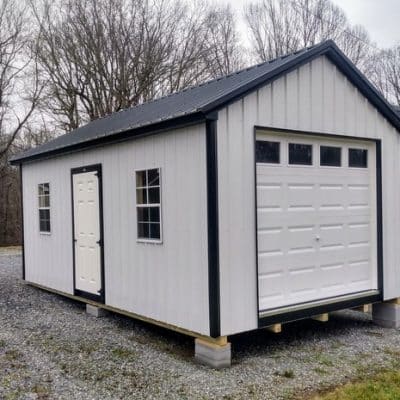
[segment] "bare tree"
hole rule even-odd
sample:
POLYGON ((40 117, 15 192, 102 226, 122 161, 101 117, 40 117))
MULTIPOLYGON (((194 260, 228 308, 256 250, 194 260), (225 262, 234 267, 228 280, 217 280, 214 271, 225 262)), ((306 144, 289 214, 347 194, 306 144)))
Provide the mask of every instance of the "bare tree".
POLYGON ((21 1, 13 0, 0 0, 0 244, 16 244, 20 242, 21 233, 20 210, 19 175, 17 169, 8 164, 9 157, 16 151, 16 143, 22 140, 27 124, 31 120, 41 92, 41 85, 39 81, 35 53, 31 45, 31 25, 29 19, 29 14, 21 1))
POLYGON ((258 3, 250 3, 245 11, 245 18, 250 31, 251 41, 254 47, 254 54, 259 61, 267 61, 290 52, 299 47, 299 40, 296 15, 291 8, 287 6, 288 4, 286 0, 265 0, 258 3))
MULTIPOLYGON (((145 1, 134 0, 126 2, 115 0, 70 0, 61 3, 45 2, 43 15, 35 8, 35 13, 40 24, 38 55, 44 76, 48 79, 47 101, 44 106, 54 115, 58 117, 62 129, 68 131, 78 127, 82 122, 100 117, 138 103, 151 97, 153 92, 152 84, 158 79, 160 72, 160 62, 165 56, 167 30, 167 18, 156 4, 145 1)), ((175 10, 167 10, 171 15, 175 10)))
POLYGON ((0 0, 0 7, 0 159, 4 160, 10 148, 31 116, 37 104, 41 89, 38 78, 34 53, 30 52, 29 45, 30 41, 26 9, 13 0, 0 0))
POLYGON ((366 31, 360 26, 351 26, 344 12, 330 0, 261 0, 260 2, 249 4, 245 10, 245 18, 254 46, 254 56, 261 61, 265 61, 299 49, 310 46, 327 39, 334 39, 345 53, 357 65, 361 67, 369 56, 369 46, 370 40, 366 31))
POLYGON ((216 8, 210 11, 210 6, 200 0, 196 4, 177 0, 73 0, 52 2, 45 0, 32 6, 39 26, 38 35, 38 58, 43 76, 47 83, 46 95, 41 106, 55 120, 62 131, 70 131, 82 123, 198 83, 206 79, 231 70, 239 66, 239 52, 236 44, 237 36, 234 16, 230 9, 216 8), (210 24, 211 17, 218 24, 210 24))
POLYGON ((207 25, 207 41, 206 62, 210 75, 214 77, 225 75, 242 68, 244 64, 243 55, 244 50, 240 40, 238 30, 236 24, 236 17, 230 5, 224 6, 217 6, 209 11, 206 17, 207 25))
POLYGON ((371 79, 379 90, 383 93, 386 98, 395 105, 400 106, 400 45, 396 45, 388 49, 376 51, 369 64, 368 72, 371 79))

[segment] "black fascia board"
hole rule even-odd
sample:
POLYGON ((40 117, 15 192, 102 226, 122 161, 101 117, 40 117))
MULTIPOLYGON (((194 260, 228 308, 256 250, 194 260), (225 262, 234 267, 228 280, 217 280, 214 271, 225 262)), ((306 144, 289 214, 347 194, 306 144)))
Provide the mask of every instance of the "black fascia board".
POLYGON ((350 81, 353 85, 357 87, 360 91, 400 133, 400 117, 393 108, 383 96, 366 78, 338 47, 333 40, 327 40, 320 45, 307 50, 296 58, 278 67, 262 76, 230 93, 201 108, 204 113, 217 111, 238 100, 246 95, 292 71, 322 55, 326 55, 350 81))
POLYGON ((19 156, 13 157, 10 161, 10 165, 17 165, 28 162, 38 160, 50 158, 55 156, 67 154, 109 144, 113 144, 133 139, 157 134, 169 130, 181 128, 198 124, 206 121, 206 116, 201 112, 196 112, 172 119, 170 119, 153 124, 126 131, 122 131, 111 135, 107 135, 82 142, 75 143, 65 147, 62 147, 24 157, 23 152, 19 158, 19 156))

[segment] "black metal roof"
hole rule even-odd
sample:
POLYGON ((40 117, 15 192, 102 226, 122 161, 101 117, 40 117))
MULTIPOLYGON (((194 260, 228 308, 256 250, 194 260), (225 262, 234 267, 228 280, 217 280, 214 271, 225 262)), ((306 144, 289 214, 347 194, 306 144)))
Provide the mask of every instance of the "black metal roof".
POLYGON ((108 143, 125 140, 134 137, 159 132, 163 130, 204 121, 219 109, 265 84, 321 55, 326 55, 340 69, 398 130, 400 130, 400 117, 382 96, 341 51, 333 41, 329 40, 319 44, 293 53, 228 75, 134 107, 123 110, 93 121, 71 132, 56 138, 40 146, 33 148, 13 157, 11 161, 14 164, 70 152, 108 143))

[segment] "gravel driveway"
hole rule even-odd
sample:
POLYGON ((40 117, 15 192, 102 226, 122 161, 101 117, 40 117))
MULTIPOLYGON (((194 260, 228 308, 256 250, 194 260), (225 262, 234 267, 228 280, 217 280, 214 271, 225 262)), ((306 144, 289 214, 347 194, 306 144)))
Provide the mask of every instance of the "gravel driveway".
POLYGON ((330 386, 387 367, 399 366, 400 352, 400 331, 375 327, 367 315, 350 311, 332 314, 329 323, 319 323, 311 320, 284 325, 282 334, 277 335, 263 331, 239 335, 231 338, 234 357, 232 368, 220 371, 197 365, 193 360, 193 339, 117 315, 96 319, 85 314, 84 305, 26 285, 20 280, 21 260, 20 254, 14 250, 0 248, 0 399, 207 399, 211 398, 230 399, 289 399, 320 388, 330 386))

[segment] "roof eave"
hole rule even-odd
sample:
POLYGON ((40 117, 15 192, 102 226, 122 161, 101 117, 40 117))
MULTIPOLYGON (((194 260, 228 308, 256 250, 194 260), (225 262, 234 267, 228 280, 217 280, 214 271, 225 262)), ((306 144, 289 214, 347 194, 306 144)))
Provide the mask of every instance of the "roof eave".
POLYGON ((325 55, 337 66, 360 91, 400 133, 400 115, 396 113, 388 102, 347 57, 343 53, 332 40, 328 40, 320 45, 306 51, 295 59, 268 73, 228 94, 201 108, 204 113, 216 111, 234 102, 262 86, 277 79, 283 75, 292 71, 320 56, 325 55))
POLYGON ((153 124, 119 132, 112 135, 104 136, 95 139, 69 145, 69 146, 58 148, 36 154, 24 156, 24 153, 13 157, 10 161, 10 165, 19 165, 24 163, 46 159, 61 155, 73 153, 84 150, 109 144, 117 143, 138 138, 157 134, 167 130, 176 129, 199 124, 206 121, 206 119, 210 117, 202 112, 194 112, 192 113, 166 120, 153 124))

